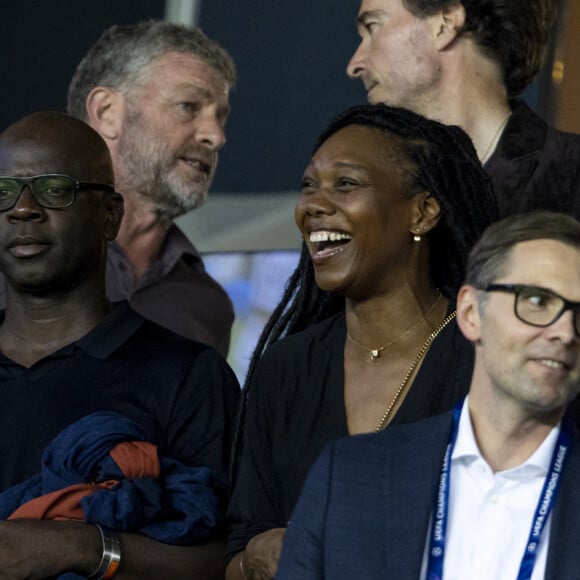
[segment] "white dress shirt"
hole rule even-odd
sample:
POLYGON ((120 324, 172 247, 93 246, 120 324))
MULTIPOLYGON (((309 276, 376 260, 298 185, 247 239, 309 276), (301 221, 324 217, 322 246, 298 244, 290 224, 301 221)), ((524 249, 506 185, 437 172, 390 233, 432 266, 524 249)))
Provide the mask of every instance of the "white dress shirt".
MULTIPOLYGON (((451 465, 448 518, 443 571, 443 580, 516 580, 545 478, 549 470, 553 451, 558 437, 560 424, 554 428, 530 458, 518 467, 494 473, 482 456, 476 442, 466 400, 460 416, 457 440, 452 454, 451 465)), ((543 580, 545 571, 551 516, 547 520, 541 539, 531 580, 543 580)), ((429 528, 421 578, 426 578, 427 560, 430 543, 430 532, 429 528)))

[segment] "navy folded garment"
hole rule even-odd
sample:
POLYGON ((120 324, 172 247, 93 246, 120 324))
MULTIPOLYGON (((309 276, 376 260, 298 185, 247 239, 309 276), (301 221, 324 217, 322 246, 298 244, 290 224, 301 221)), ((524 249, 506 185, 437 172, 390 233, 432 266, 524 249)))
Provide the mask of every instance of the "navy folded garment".
POLYGON ((42 458, 41 473, 0 494, 0 519, 6 519, 21 505, 35 498, 77 484, 115 480, 119 482, 110 489, 102 489, 84 497, 80 502, 86 523, 96 523, 121 531, 140 533, 165 543, 181 545, 190 545, 207 539, 222 520, 223 514, 217 494, 213 488, 210 470, 204 467, 190 467, 170 458, 159 457, 159 477, 126 478, 108 452, 118 444, 129 441, 147 441, 147 436, 136 422, 116 413, 98 412, 87 416, 66 428, 47 447, 42 458))

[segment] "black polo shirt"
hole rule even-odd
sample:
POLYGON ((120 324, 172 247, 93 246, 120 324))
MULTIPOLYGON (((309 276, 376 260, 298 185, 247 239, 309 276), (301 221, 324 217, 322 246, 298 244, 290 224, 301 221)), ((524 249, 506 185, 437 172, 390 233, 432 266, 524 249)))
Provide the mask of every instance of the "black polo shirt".
POLYGON ((159 447, 160 454, 177 459, 189 465, 207 466, 213 471, 218 489, 222 492, 226 489, 229 452, 239 397, 239 386, 234 374, 220 355, 210 347, 183 338, 144 319, 122 301, 87 335, 26 369, 0 353, 0 491, 40 472, 41 454, 49 442, 69 424, 90 413, 105 410, 119 412, 137 421, 151 436, 151 441, 159 447))

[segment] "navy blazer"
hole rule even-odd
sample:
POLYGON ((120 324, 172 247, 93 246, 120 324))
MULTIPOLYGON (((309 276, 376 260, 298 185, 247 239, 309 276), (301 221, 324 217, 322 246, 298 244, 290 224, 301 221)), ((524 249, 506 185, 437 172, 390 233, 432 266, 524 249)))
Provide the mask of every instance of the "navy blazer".
MULTIPOLYGON (((443 458, 452 427, 452 413, 447 413, 413 424, 390 428, 378 434, 357 436, 339 440, 327 446, 310 473, 287 530, 276 580, 419 580, 430 518, 443 458)), ((564 473, 553 513, 545 579, 550 580, 577 580, 580 576, 580 447, 573 444, 564 473)), ((574 443, 579 437, 575 432, 574 443)))

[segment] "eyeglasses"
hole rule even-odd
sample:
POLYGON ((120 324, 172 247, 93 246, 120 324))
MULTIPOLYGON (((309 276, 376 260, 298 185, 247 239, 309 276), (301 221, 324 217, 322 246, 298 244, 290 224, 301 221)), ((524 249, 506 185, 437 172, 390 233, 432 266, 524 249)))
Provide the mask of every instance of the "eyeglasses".
POLYGON ((0 176, 0 211, 5 211, 12 208, 17 202, 24 188, 29 188, 36 203, 41 207, 62 209, 71 206, 75 201, 77 192, 81 190, 99 190, 115 192, 113 185, 78 181, 66 175, 60 174, 43 174, 26 178, 22 177, 6 177, 0 176))
POLYGON ((489 284, 483 291, 488 292, 503 292, 515 294, 514 311, 517 318, 523 322, 538 327, 547 327, 559 319, 564 312, 571 310, 573 314, 573 324, 576 335, 580 338, 580 302, 571 301, 552 291, 542 287, 519 284, 489 284))

